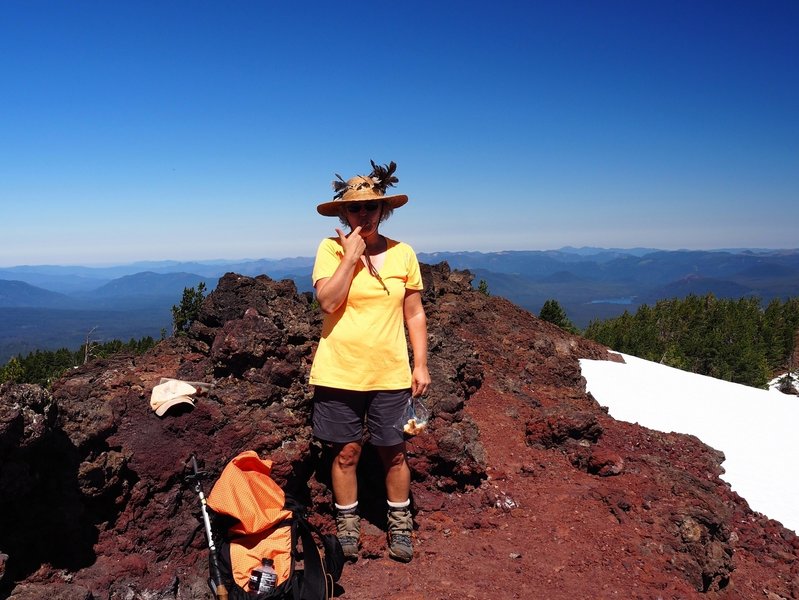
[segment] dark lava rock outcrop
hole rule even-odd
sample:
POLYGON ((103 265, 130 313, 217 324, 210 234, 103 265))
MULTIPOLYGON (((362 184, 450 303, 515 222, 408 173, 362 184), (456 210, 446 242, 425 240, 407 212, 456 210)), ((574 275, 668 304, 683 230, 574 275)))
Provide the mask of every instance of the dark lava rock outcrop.
MULTIPOLYGON (((610 418, 585 390, 578 359, 615 359, 605 348, 547 324, 508 302, 471 290, 471 275, 441 266, 423 268, 433 386, 428 402, 433 414, 429 431, 409 442, 413 500, 417 512, 416 559, 406 566, 385 558, 383 480, 376 457, 366 447, 360 471, 364 525, 362 559, 346 568, 342 582, 344 598, 756 598, 790 598, 799 595, 799 543, 794 533, 752 511, 721 479, 723 456, 693 437, 655 432, 610 418)), ((318 525, 331 527, 326 453, 310 436, 307 376, 322 319, 310 296, 298 294, 292 282, 227 274, 207 299, 188 336, 165 340, 144 356, 120 356, 78 367, 46 391, 38 387, 5 384, 0 391, 0 598, 177 599, 207 598, 207 555, 202 533, 191 538, 199 521, 197 497, 184 480, 192 453, 209 476, 205 491, 230 458, 247 448, 273 460, 276 480, 314 509, 318 525), (177 407, 160 419, 149 408, 149 393, 163 376, 214 384, 193 408, 177 407)))

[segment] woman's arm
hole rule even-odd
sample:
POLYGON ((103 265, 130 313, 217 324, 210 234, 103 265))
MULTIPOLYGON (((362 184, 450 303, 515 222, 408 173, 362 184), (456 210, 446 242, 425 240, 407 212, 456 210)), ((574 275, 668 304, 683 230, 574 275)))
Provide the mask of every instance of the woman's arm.
POLYGON ((428 391, 431 381, 427 365, 427 328, 426 317, 421 299, 421 293, 417 290, 407 290, 405 296, 403 305, 404 317, 413 354, 413 360, 414 364, 412 378, 412 386, 411 391, 413 396, 422 396, 428 391))
POLYGON ((336 228, 344 253, 341 262, 331 277, 319 279, 315 284, 316 294, 320 307, 324 313, 332 313, 339 309, 347 297, 354 274, 355 268, 366 247, 364 240, 359 234, 362 227, 357 226, 349 235, 345 235, 340 229, 336 228))

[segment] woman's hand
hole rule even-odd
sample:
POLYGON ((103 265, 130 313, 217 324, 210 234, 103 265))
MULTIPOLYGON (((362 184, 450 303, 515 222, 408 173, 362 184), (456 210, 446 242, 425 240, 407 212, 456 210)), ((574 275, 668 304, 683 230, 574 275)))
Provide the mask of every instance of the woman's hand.
POLYGON ((361 226, 357 226, 349 234, 345 234, 341 229, 337 228, 335 230, 339 237, 340 243, 344 252, 344 258, 350 260, 352 264, 356 264, 364 253, 366 249, 366 241, 360 236, 361 226))
POLYGON ((413 368, 411 393, 413 397, 422 396, 426 394, 431 383, 431 379, 427 366, 417 366, 413 368))
POLYGON ((357 264, 360 260, 366 248, 366 243, 360 235, 361 227, 358 226, 348 235, 338 228, 334 229, 339 237, 339 242, 343 250, 344 255, 340 263, 331 277, 319 279, 315 284, 316 297, 323 312, 330 314, 338 310, 345 301, 347 297, 357 264))

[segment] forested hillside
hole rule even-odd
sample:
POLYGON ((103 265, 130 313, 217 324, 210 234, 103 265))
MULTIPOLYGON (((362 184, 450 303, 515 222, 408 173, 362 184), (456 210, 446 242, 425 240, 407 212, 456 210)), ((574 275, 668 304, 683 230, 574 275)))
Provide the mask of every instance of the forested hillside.
POLYGON ((154 347, 157 342, 154 338, 148 336, 140 339, 131 339, 127 342, 116 340, 103 343, 92 342, 89 338, 78 350, 71 350, 64 348, 55 351, 45 350, 38 350, 25 356, 12 357, 5 365, 0 366, 0 384, 6 382, 38 384, 47 387, 55 380, 64 375, 66 371, 84 364, 91 359, 106 358, 122 353, 126 353, 139 355, 154 347))
POLYGON ((584 335, 618 351, 692 372, 762 388, 775 374, 797 369, 797 346, 799 342, 799 296, 784 301, 774 299, 763 309, 758 298, 721 299, 709 294, 704 296, 690 295, 682 299, 660 300, 652 306, 644 304, 633 314, 626 312, 619 317, 590 323, 584 335))

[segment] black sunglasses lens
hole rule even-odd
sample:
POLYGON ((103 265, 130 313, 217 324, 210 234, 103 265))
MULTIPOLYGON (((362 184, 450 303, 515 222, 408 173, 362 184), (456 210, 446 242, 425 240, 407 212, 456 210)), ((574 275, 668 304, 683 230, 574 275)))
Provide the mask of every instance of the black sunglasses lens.
POLYGON ((360 212, 362 208, 369 212, 375 211, 378 207, 378 202, 367 202, 365 203, 355 203, 349 204, 347 208, 348 212, 355 214, 360 212))

